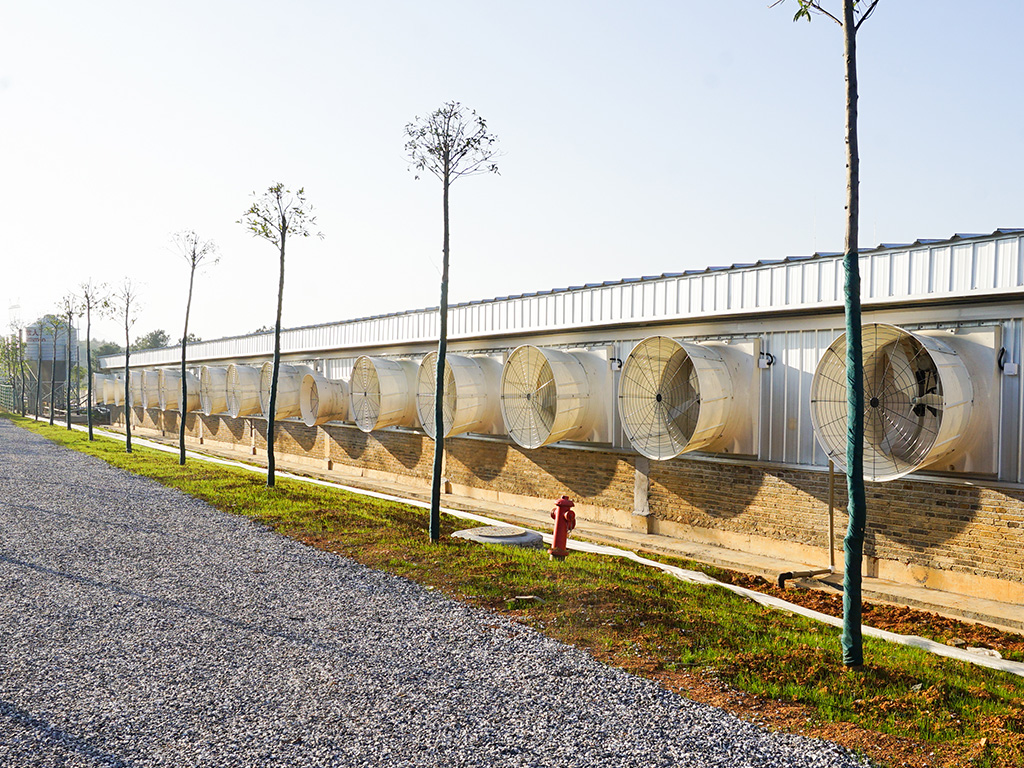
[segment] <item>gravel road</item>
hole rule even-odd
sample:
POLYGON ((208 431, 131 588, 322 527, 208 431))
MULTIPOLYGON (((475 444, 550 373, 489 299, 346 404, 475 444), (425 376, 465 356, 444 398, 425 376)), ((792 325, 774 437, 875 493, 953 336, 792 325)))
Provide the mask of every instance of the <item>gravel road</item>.
POLYGON ((0 418, 0 766, 140 766, 726 766, 853 766, 861 764, 833 744, 767 732, 712 707, 696 704, 496 615, 455 603, 408 582, 293 542, 246 520, 219 513, 201 502, 46 441, 0 418))

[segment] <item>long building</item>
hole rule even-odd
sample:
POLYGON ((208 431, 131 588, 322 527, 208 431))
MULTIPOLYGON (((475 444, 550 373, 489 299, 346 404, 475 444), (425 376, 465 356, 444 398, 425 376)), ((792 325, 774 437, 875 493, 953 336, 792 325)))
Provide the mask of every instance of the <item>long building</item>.
MULTIPOLYGON (((845 351, 842 254, 817 255, 590 284, 451 306, 445 392, 445 476, 452 492, 539 508, 566 492, 582 517, 810 564, 828 564, 829 460, 835 461, 836 548, 845 529, 845 351)), ((861 252, 868 493, 866 574, 1007 601, 1024 600, 1024 403, 1019 370, 1024 320, 1024 229, 1001 229, 992 233, 880 246, 861 252)), ((432 409, 439 311, 433 308, 284 330, 275 450, 321 468, 429 484, 434 422, 432 409)), ((268 333, 189 344, 190 390, 186 428, 190 439, 255 454, 265 451, 267 392, 273 336, 268 333)), ((132 354, 129 411, 137 429, 177 432, 180 347, 132 354)), ((123 425, 123 384, 114 382, 124 357, 112 356, 97 391, 123 425)))

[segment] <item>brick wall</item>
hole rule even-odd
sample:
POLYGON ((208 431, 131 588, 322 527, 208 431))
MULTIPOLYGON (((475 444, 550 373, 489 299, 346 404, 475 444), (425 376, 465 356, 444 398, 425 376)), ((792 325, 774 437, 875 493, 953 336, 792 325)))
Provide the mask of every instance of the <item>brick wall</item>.
MULTIPOLYGON (((986 596, 1024 599, 1024 491, 907 479, 867 486, 868 522, 865 545, 866 573, 986 596)), ((822 562, 827 547, 828 473, 682 457, 650 464, 649 502, 652 530, 785 557, 807 563, 822 562)), ((576 501, 582 516, 627 521, 634 506, 634 457, 627 454, 551 447, 529 451, 507 443, 452 437, 447 441, 446 476, 452 484, 488 493, 537 500, 540 507, 565 492, 576 501), (601 516, 601 510, 616 511, 616 515, 601 516)), ((348 467, 428 484, 432 469, 433 441, 421 434, 388 430, 366 434, 352 427, 333 425, 310 428, 298 422, 278 422, 276 430, 276 451, 322 465, 328 455, 339 470, 348 467)), ((200 421, 205 441, 235 444, 247 452, 254 436, 257 450, 266 450, 266 422, 192 414, 187 423, 189 435, 197 437, 200 421)), ((836 475, 834 545, 840 563, 846 523, 845 476, 836 475)), ((176 434, 177 414, 135 410, 143 428, 176 434)), ((117 409, 112 409, 113 422, 123 424, 117 409)))

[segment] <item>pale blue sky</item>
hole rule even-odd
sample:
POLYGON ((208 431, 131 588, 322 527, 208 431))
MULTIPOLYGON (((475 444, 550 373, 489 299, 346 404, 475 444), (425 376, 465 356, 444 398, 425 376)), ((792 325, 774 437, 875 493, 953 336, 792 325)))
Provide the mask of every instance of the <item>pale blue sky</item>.
MULTIPOLYGON (((453 98, 478 111, 501 140, 500 175, 460 180, 452 190, 452 301, 464 301, 575 284, 842 249, 844 183, 842 46, 840 29, 830 22, 792 23, 793 3, 770 10, 767 0, 644 2, 288 2, 76 2, 0 3, 0 163, 1 301, 28 320, 54 307, 62 294, 87 278, 118 282, 128 275, 140 283, 144 310, 132 336, 160 327, 180 336, 187 272, 168 246, 171 232, 189 227, 219 243, 223 261, 198 284, 191 328, 205 339, 246 332, 273 321, 277 254, 236 224, 252 193, 276 181, 305 186, 326 239, 291 242, 287 259, 285 325, 302 325, 437 305, 440 252, 440 184, 431 177, 415 181, 406 168, 402 131, 406 122, 453 98)), ((1018 31, 1024 27, 1024 4, 1003 0, 968 14, 963 3, 883 0, 860 34, 862 178, 862 246, 1024 225, 1024 107, 1018 94, 1024 59, 1018 31)), ((96 334, 113 339, 117 325, 106 321, 96 334)))

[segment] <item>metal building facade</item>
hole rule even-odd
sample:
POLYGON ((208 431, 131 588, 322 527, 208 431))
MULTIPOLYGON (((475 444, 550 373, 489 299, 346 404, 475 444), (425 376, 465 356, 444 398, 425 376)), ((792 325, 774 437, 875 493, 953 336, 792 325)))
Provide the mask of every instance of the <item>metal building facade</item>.
MULTIPOLYGON (((643 338, 656 334, 698 340, 755 341, 764 366, 759 369, 756 452, 742 458, 750 462, 808 468, 824 468, 828 461, 813 432, 809 406, 811 381, 822 354, 843 330, 841 254, 822 254, 578 286, 462 304, 450 308, 449 335, 451 353, 488 353, 504 357, 521 343, 563 348, 602 348, 617 386, 617 366, 643 338)), ((908 244, 884 244, 860 256, 864 321, 891 323, 911 330, 993 328, 998 339, 999 368, 991 372, 998 402, 997 433, 992 436, 998 469, 983 476, 985 482, 1024 486, 1024 396, 1014 364, 1020 364, 1024 318, 1024 230, 1004 229, 985 235, 956 235, 946 240, 921 240, 908 244)), ((282 330, 282 351, 285 361, 307 363, 329 378, 347 378, 358 354, 418 358, 435 348, 439 324, 437 308, 282 330)), ((272 333, 194 343, 187 351, 192 365, 265 361, 272 354, 272 333)), ((181 355, 177 347, 137 352, 130 357, 133 369, 175 365, 181 355)), ((620 426, 613 423, 610 442, 562 446, 632 452, 620 426)), ((123 367, 123 356, 104 359, 107 368, 123 367)), ((973 478, 952 472, 944 479, 969 481, 973 478)))

